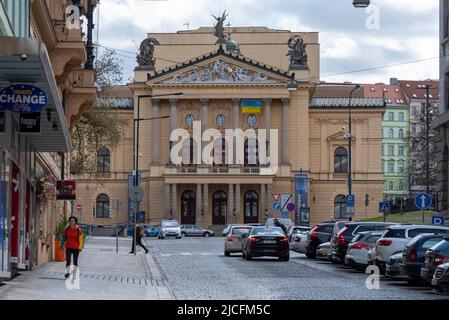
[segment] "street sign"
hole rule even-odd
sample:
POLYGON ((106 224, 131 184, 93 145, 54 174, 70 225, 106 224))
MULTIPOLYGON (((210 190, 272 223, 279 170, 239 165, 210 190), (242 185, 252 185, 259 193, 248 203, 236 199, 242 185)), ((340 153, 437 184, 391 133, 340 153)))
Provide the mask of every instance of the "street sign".
POLYGON ((289 217, 289 212, 287 211, 282 211, 282 218, 284 219, 288 219, 289 217))
POLYGON ((277 202, 277 200, 278 202, 281 195, 279 194, 272 194, 273 199, 277 202))
POLYGON ((286 209, 287 204, 291 202, 293 202, 293 195, 291 194, 281 194, 280 198, 281 208, 282 210, 286 209))
POLYGON ((82 206, 79 202, 76 206, 76 208, 77 212, 81 212, 82 208, 82 206))
POLYGON ((432 216, 432 224, 435 225, 445 225, 445 218, 442 216, 432 216))
POLYGON ((287 204, 287 210, 290 211, 294 211, 295 209, 295 204, 290 202, 290 203, 287 204))
POLYGON ((432 199, 430 195, 427 193, 421 193, 417 195, 415 199, 415 204, 418 209, 422 210, 426 210, 430 208, 432 203, 432 199))
POLYGON ((379 212, 386 214, 390 212, 390 203, 387 201, 382 201, 384 202, 379 202, 379 212))
POLYGON ((275 202, 274 204, 273 202, 273 208, 275 211, 279 211, 281 208, 281 204, 279 202, 275 202))
POLYGON ((137 186, 133 186, 130 190, 130 197, 132 201, 136 201, 139 202, 143 200, 143 192, 142 188, 137 186))
POLYGON ((353 195, 348 195, 346 198, 347 202, 347 206, 350 207, 354 207, 355 205, 355 196, 353 195))

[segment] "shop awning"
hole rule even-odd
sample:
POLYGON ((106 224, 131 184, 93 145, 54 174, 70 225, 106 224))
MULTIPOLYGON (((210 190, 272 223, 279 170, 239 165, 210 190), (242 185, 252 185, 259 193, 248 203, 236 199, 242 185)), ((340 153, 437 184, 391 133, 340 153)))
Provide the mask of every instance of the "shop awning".
POLYGON ((69 152, 71 149, 71 144, 69 132, 62 104, 62 100, 57 87, 50 60, 45 44, 36 39, 9 37, 0 36, 0 88, 7 86, 14 83, 28 83, 43 90, 48 95, 48 104, 42 109, 41 124, 41 134, 27 134, 21 133, 21 135, 26 135, 27 139, 36 151, 41 152, 69 152), (50 110, 52 120, 48 121, 47 114, 50 110))

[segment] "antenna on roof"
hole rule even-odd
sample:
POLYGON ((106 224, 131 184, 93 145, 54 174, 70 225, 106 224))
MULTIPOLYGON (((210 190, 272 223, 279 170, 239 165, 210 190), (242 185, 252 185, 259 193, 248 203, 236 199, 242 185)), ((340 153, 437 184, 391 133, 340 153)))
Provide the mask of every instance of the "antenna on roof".
POLYGON ((190 24, 191 23, 187 22, 182 25, 186 26, 186 30, 190 30, 190 24))

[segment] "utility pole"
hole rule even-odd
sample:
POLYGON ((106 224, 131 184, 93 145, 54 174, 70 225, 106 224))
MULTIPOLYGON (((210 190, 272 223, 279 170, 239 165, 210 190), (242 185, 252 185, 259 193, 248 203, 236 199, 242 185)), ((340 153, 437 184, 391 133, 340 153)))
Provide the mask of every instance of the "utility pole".
POLYGON ((426 85, 425 90, 426 88, 426 191, 429 195, 430 191, 430 89, 430 85, 426 85))

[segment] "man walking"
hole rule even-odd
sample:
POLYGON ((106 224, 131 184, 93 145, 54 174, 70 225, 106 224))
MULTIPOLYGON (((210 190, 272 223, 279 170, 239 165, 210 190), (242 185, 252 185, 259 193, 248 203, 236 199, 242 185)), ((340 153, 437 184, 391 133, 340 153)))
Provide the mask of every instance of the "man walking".
MULTIPOLYGON (((134 231, 136 233, 135 238, 136 240, 136 244, 143 248, 145 250, 145 254, 148 254, 149 250, 142 244, 142 239, 144 236, 144 229, 138 224, 136 224, 136 228, 134 229, 133 227, 133 233, 134 231)), ((134 246, 135 248, 134 239, 134 232, 133 235, 133 239, 132 246, 130 254, 134 254, 134 246)))

